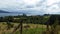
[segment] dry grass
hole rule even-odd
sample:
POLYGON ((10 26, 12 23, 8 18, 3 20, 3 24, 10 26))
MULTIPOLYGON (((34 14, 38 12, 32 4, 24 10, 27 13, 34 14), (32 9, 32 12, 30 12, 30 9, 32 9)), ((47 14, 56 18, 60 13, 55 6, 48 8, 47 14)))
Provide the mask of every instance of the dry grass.
MULTIPOLYGON (((0 22, 0 34, 5 34, 3 33, 7 34, 10 33, 11 34, 13 32, 14 28, 15 28, 20 24, 18 23, 11 23, 13 24, 13 28, 12 28, 8 30, 7 31, 7 26, 6 22, 0 22)), ((43 29, 42 28, 46 30, 46 25, 36 24, 23 24, 23 26, 29 25, 30 26, 29 29, 33 29, 38 28, 38 30, 39 30, 43 29), (40 28, 41 29, 39 29, 39 28, 40 28)), ((18 28, 17 32, 19 30, 18 28)), ((58 28, 60 27, 59 25, 58 28)), ((27 28, 22 28, 25 29, 27 28)), ((60 34, 60 30, 59 33, 60 34)), ((50 27, 50 26, 49 25, 49 27, 50 27)))
MULTIPOLYGON (((6 33, 7 34, 8 34, 9 31, 11 34, 14 29, 15 28, 20 24, 18 23, 11 23, 13 24, 13 28, 12 28, 9 30, 7 30, 7 26, 6 22, 0 22, 0 34, 6 33)), ((30 29, 37 28, 43 28, 41 27, 46 28, 46 25, 43 25, 43 26, 39 24, 23 24, 23 26, 29 25, 30 27, 29 26, 30 29)))

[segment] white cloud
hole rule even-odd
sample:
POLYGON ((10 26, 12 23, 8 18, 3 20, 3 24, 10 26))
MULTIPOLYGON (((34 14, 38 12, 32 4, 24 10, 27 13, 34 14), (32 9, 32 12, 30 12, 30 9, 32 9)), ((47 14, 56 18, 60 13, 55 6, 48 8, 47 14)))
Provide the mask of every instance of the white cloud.
MULTIPOLYGON (((4 10, 13 11, 25 10, 36 10, 37 12, 38 14, 40 10, 41 13, 41 11, 45 13, 56 13, 60 12, 59 8, 60 10, 60 0, 0 0, 0 9, 4 10)), ((33 12, 34 12, 34 11, 33 11, 33 12)), ((36 13, 36 12, 35 12, 35 13, 36 13)))
POLYGON ((0 0, 0 8, 7 8, 8 10, 9 8, 11 9, 11 8, 15 8, 16 9, 16 8, 19 8, 20 9, 21 8, 21 9, 24 9, 24 8, 26 9, 26 8, 30 8, 28 6, 30 6, 32 8, 38 7, 37 5, 39 5, 39 8, 41 4, 39 2, 41 2, 42 0, 0 0), (39 5, 40 4, 40 5, 39 5))
POLYGON ((51 5, 55 3, 60 1, 60 0, 47 0, 47 5, 51 5))
POLYGON ((48 0, 47 3, 46 13, 54 14, 58 14, 56 13, 60 12, 59 8, 60 10, 59 5, 60 0, 48 0))

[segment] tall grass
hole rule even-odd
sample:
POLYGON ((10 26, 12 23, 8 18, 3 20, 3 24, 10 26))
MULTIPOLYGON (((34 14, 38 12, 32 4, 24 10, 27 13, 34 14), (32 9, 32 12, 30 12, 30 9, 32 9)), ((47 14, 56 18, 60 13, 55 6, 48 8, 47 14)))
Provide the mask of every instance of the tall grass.
MULTIPOLYGON (((43 34, 41 33, 47 29, 45 27, 47 26, 43 25, 44 28, 42 28, 42 25, 38 24, 28 24, 30 27, 31 28, 23 28, 23 32, 21 33, 26 34, 43 34)), ((5 30, 7 29, 7 25, 4 21, 4 23, 0 23, 0 34, 11 34, 13 31, 15 26, 19 25, 17 23, 13 23, 14 25, 14 27, 10 29, 9 30, 5 30)), ((20 30, 19 29, 13 34, 20 34, 20 30)), ((27 25, 27 24, 23 24, 23 26, 27 25)))

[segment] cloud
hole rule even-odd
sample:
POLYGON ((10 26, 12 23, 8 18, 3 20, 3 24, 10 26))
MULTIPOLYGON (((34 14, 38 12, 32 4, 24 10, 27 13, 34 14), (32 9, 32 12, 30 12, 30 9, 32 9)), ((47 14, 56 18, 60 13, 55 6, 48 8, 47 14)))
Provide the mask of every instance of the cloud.
POLYGON ((23 9, 26 8, 24 9, 29 8, 33 8, 38 7, 38 4, 40 8, 41 3, 45 1, 43 0, 44 1, 40 0, 0 0, 0 8, 4 8, 3 9, 5 8, 10 9, 14 8, 12 9, 17 9, 15 8, 19 9, 23 9))
POLYGON ((60 12, 59 8, 60 10, 60 0, 0 0, 0 9, 3 10, 12 11, 16 12, 14 11, 19 11, 19 12, 24 10, 25 11, 30 12, 36 14, 40 13, 44 14, 45 13, 56 13, 60 12), (31 10, 32 11, 30 11, 30 10, 31 10))
POLYGON ((54 1, 51 0, 49 1, 50 3, 47 3, 47 9, 46 13, 54 14, 58 14, 58 12, 60 12, 59 8, 60 9, 59 5, 60 5, 60 4, 59 4, 60 0, 55 0, 57 1, 52 0, 54 1), (52 1, 53 2, 51 2, 51 1, 52 1))

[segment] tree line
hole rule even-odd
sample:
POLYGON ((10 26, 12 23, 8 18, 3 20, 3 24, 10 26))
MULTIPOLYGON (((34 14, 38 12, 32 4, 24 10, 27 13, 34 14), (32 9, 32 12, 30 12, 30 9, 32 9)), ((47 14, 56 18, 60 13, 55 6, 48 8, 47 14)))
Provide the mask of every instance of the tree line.
POLYGON ((46 14, 42 16, 38 15, 34 16, 28 16, 25 14, 22 15, 14 16, 10 16, 0 17, 0 22, 7 22, 7 21, 15 23, 16 21, 16 23, 20 23, 20 20, 23 19, 23 23, 28 23, 41 24, 47 24, 48 21, 49 23, 49 24, 53 24, 57 17, 57 20, 60 20, 59 16, 60 18, 60 15, 46 15, 46 14), (50 23, 50 22, 51 22, 52 23, 50 23))
POLYGON ((23 20, 24 18, 23 23, 31 23, 38 24, 42 24, 43 22, 47 22, 46 21, 49 17, 46 16, 48 18, 45 18, 45 16, 40 16, 41 15, 31 16, 27 16, 24 14, 22 15, 14 16, 10 16, 0 17, 0 22, 7 22, 7 21, 15 23, 14 22, 20 23, 20 21, 23 17, 23 20), (42 21, 42 22, 41 23, 41 21, 42 21))

